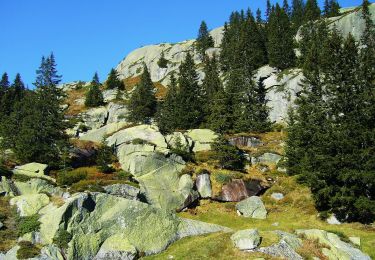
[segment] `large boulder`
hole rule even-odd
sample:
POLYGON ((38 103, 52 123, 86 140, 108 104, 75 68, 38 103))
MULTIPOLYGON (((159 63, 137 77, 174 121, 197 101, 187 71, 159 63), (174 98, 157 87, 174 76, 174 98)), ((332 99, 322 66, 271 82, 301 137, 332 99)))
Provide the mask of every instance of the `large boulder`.
POLYGON ((132 260, 137 258, 137 252, 136 248, 132 245, 131 244, 124 234, 116 234, 106 239, 102 245, 101 246, 99 251, 95 257, 94 256, 93 260, 132 260))
POLYGON ((15 205, 20 216, 30 216, 35 214, 38 213, 41 208, 45 206, 49 203, 49 198, 47 195, 43 194, 27 194, 29 195, 24 195, 15 197, 10 200, 10 205, 15 205))
POLYGON ((354 247, 349 243, 343 242, 338 235, 322 230, 316 229, 312 229, 306 230, 300 229, 295 231, 299 235, 304 235, 307 239, 318 240, 319 243, 327 246, 322 249, 323 254, 330 259, 355 260, 369 260, 371 259, 368 255, 364 253, 359 249, 354 247))
POLYGON ((193 152, 197 152, 211 150, 211 144, 217 139, 218 135, 214 132, 212 130, 206 129, 192 129, 194 130, 189 130, 185 135, 193 141, 193 152))
POLYGON ((242 230, 238 231, 231 236, 231 239, 236 247, 241 250, 252 250, 258 247, 261 241, 261 238, 257 229, 245 229, 247 230, 242 230))
POLYGON ((223 185, 220 199, 223 201, 232 202, 238 202, 248 197, 258 195, 266 189, 267 187, 262 184, 262 181, 258 180, 252 180, 246 181, 239 179, 235 179, 233 180, 227 184, 223 185))
POLYGON ((196 182, 196 186, 199 194, 201 197, 202 198, 211 198, 212 196, 212 190, 210 176, 208 173, 204 173, 197 176, 196 182))
POLYGON ((258 163, 275 164, 277 164, 282 158, 282 156, 274 153, 264 153, 264 154, 256 158, 255 159, 253 162, 258 163))
POLYGON ((245 217, 247 217, 259 219, 265 219, 267 215, 267 212, 265 207, 260 197, 254 196, 252 196, 236 204, 236 209, 245 217))
POLYGON ((29 163, 24 165, 18 166, 16 166, 14 170, 13 169, 14 174, 21 174, 26 175, 32 177, 44 176, 49 165, 37 163, 33 162, 34 163, 29 163))
POLYGON ((259 252, 276 257, 284 259, 293 260, 303 260, 304 258, 297 253, 290 245, 283 240, 282 239, 279 243, 266 247, 262 247, 256 250, 259 252))
POLYGON ((128 125, 128 123, 126 122, 113 122, 115 123, 110 123, 97 129, 90 130, 86 133, 81 136, 80 138, 81 140, 97 142, 98 143, 102 142, 104 138, 116 132, 117 132, 128 125))
POLYGON ((59 188, 54 185, 49 181, 43 179, 37 178, 32 178, 25 182, 17 181, 14 182, 16 188, 19 195, 25 195, 34 194, 45 193, 47 194, 60 196, 64 192, 59 188))

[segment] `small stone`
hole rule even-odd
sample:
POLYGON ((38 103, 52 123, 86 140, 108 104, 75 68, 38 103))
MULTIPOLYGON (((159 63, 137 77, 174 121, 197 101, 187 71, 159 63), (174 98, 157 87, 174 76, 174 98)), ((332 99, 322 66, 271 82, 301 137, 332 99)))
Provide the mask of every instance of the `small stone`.
POLYGON ((261 242, 261 238, 257 229, 249 229, 245 230, 242 230, 235 233, 231 236, 231 240, 232 240, 235 246, 241 250, 252 250, 259 246, 260 242, 261 242))
POLYGON ((361 240, 360 237, 349 237, 350 242, 355 245, 358 246, 362 245, 361 244, 361 240))
POLYGON ((327 219, 327 223, 333 225, 340 225, 341 223, 336 217, 334 214, 332 215, 327 219))
POLYGON ((272 193, 271 196, 273 199, 278 200, 282 200, 284 197, 285 196, 281 193, 272 193))
POLYGON ((273 226, 279 226, 279 222, 274 222, 276 223, 270 224, 273 226))
POLYGON ((2 222, 0 222, 0 229, 4 226, 2 222))

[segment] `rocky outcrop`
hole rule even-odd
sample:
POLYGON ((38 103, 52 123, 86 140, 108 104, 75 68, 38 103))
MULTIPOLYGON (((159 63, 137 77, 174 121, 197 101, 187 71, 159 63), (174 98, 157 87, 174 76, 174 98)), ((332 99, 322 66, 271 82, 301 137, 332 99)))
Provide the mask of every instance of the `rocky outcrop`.
POLYGON ((258 138, 250 136, 237 136, 229 138, 230 145, 231 144, 238 147, 250 147, 250 148, 254 147, 258 147, 264 144, 258 139, 258 138))
POLYGON ((251 196, 259 195, 262 192, 268 187, 264 186, 260 180, 252 180, 246 181, 239 179, 235 179, 233 180, 227 184, 223 185, 220 200, 230 202, 238 202, 242 200, 251 196))
POLYGON ((99 251, 95 257, 94 256, 93 260, 109 260, 107 259, 114 260, 118 259, 125 260, 132 260, 137 258, 137 250, 129 241, 123 234, 116 234, 106 239, 102 245, 101 246, 99 251))
POLYGON ((328 247, 322 248, 322 253, 330 259, 355 260, 370 260, 371 258, 367 255, 357 248, 353 247, 351 244, 344 242, 340 239, 338 235, 323 230, 315 229, 303 230, 296 230, 297 235, 304 235, 306 238, 320 241, 318 242, 328 247))
POLYGON ((30 216, 36 214, 42 207, 46 206, 49 202, 49 198, 47 195, 43 194, 27 194, 29 195, 24 195, 15 197, 10 200, 10 205, 15 205, 20 216, 30 216))
POLYGON ((252 250, 258 247, 261 241, 261 238, 257 229, 249 229, 245 230, 242 230, 238 231, 231 236, 231 239, 236 247, 241 250, 252 250))
POLYGON ((258 157, 252 159, 252 163, 260 163, 273 164, 277 164, 282 158, 282 156, 277 154, 271 153, 264 153, 264 154, 258 157))
POLYGON ((105 186, 104 189, 108 194, 132 200, 137 200, 140 194, 140 190, 137 188, 127 184, 112 184, 114 185, 105 186))
POLYGON ((279 257, 283 259, 294 260, 303 260, 304 258, 297 253, 289 244, 282 240, 278 243, 267 247, 262 247, 256 250, 259 252, 275 257, 279 257))
POLYGON ((260 197, 254 196, 251 197, 246 199, 236 204, 236 208, 239 213, 245 217, 247 217, 259 219, 265 219, 267 216, 267 212, 265 207, 260 197))
POLYGON ((194 130, 189 130, 186 134, 187 137, 192 140, 193 144, 193 152, 197 152, 211 150, 211 145, 217 138, 218 137, 216 133, 211 130, 207 129, 192 129, 194 130))
POLYGON ((44 176, 49 165, 37 163, 33 162, 35 163, 29 163, 24 165, 18 166, 17 165, 13 171, 16 174, 21 174, 26 175, 32 177, 44 176))
POLYGON ((284 197, 285 196, 281 193, 273 193, 271 194, 271 198, 274 198, 272 199, 279 201, 277 200, 282 200, 284 197))
POLYGON ((51 182, 38 178, 31 178, 31 179, 25 182, 15 181, 14 183, 19 195, 23 195, 36 194, 43 193, 53 195, 62 195, 62 192, 63 193, 61 189, 51 184, 51 182))

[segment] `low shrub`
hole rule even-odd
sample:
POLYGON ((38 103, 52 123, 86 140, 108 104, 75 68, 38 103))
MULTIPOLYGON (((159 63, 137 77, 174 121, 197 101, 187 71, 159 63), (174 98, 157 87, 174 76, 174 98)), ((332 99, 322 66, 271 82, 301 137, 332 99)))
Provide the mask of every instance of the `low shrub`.
POLYGON ((73 170, 69 172, 59 172, 58 176, 57 177, 57 183, 60 185, 64 185, 71 186, 71 185, 87 178, 87 174, 88 175, 86 171, 78 170, 73 170))
POLYGON ((148 141, 138 138, 134 139, 130 142, 134 145, 143 145, 150 144, 148 141))
POLYGON ((17 252, 17 258, 20 259, 26 259, 33 258, 39 255, 40 253, 40 248, 39 248, 30 242, 28 241, 22 241, 17 244, 20 246, 20 247, 17 252))
POLYGON ((40 215, 35 214, 35 215, 23 217, 19 217, 17 221, 18 222, 17 224, 18 234, 19 236, 23 236, 23 235, 34 231, 38 231, 40 227, 39 216, 40 215))
POLYGON ((68 244, 72 238, 72 234, 65 230, 59 230, 59 231, 53 239, 53 243, 59 247, 64 249, 68 248, 68 244))
POLYGON ((215 153, 212 151, 201 151, 196 153, 195 154, 195 161, 199 163, 202 163, 210 161, 215 160, 215 153))
POLYGON ((111 164, 116 161, 116 158, 113 152, 112 148, 105 145, 103 145, 98 149, 96 159, 96 163, 99 167, 99 170, 103 173, 111 173, 115 171, 115 169, 109 164, 111 164))
POLYGON ((116 178, 119 180, 127 180, 131 178, 132 176, 132 174, 128 172, 124 171, 120 171, 116 173, 116 178))
POLYGON ((232 179, 233 176, 230 174, 221 173, 217 173, 216 175, 215 173, 215 178, 216 182, 220 183, 221 184, 225 184, 229 183, 232 179))
POLYGON ((73 184, 71 187, 71 189, 75 192, 82 192, 86 191, 97 192, 105 192, 105 191, 100 181, 92 180, 82 180, 78 182, 73 184))

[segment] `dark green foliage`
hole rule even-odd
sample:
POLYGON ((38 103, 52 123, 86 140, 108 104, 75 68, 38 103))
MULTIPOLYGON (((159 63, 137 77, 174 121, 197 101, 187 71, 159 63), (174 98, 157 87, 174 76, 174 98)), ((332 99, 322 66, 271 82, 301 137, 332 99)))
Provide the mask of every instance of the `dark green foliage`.
POLYGON ((223 89, 220 89, 214 96, 210 103, 210 113, 207 118, 207 124, 209 128, 218 133, 224 133, 231 129, 232 123, 231 116, 229 112, 231 102, 230 98, 223 89))
POLYGON ((161 54, 161 56, 157 63, 160 68, 168 68, 168 65, 169 61, 165 58, 164 51, 161 54))
POLYGON ((12 171, 9 170, 9 169, 4 166, 0 164, 0 178, 2 177, 9 178, 13 175, 12 171))
POLYGON ((284 12, 289 16, 287 17, 291 16, 291 10, 289 5, 288 0, 283 0, 283 8, 284 12))
POLYGON ((269 20, 269 18, 271 11, 272 8, 270 0, 267 0, 266 5, 266 15, 265 13, 267 21, 269 20))
POLYGON ((56 235, 53 239, 53 244, 54 244, 60 248, 65 249, 69 248, 68 247, 68 244, 72 238, 72 234, 67 231, 63 229, 60 229, 56 235))
POLYGON ((95 73, 90 86, 89 90, 86 95, 85 104, 86 107, 97 107, 103 105, 104 105, 104 100, 102 92, 100 89, 101 84, 100 84, 99 80, 98 75, 99 74, 95 73))
POLYGON ((182 157, 186 162, 193 161, 194 161, 194 154, 190 149, 188 145, 184 146, 180 137, 177 137, 174 145, 171 149, 172 153, 176 154, 182 157))
POLYGON ((111 166, 110 165, 114 160, 114 156, 112 148, 107 146, 103 144, 98 150, 97 153, 96 159, 96 163, 99 167, 99 170, 103 173, 111 173, 115 171, 115 169, 111 166))
POLYGON ((317 0, 307 0, 306 3, 304 14, 304 21, 306 22, 310 21, 314 21, 320 18, 321 14, 321 11, 318 5, 317 0))
POLYGON ((78 170, 74 170, 69 172, 64 172, 62 171, 58 173, 57 179, 57 183, 60 185, 64 185, 71 186, 71 185, 87 178, 87 172, 85 171, 78 170))
POLYGON ((18 244, 20 247, 17 252, 17 259, 26 259, 33 258, 39 255, 40 253, 40 248, 39 248, 32 243, 28 241, 20 241, 18 244))
POLYGON ((336 30, 327 31, 325 23, 321 22, 314 25, 309 24, 309 30, 304 32, 302 54, 302 60, 303 71, 306 78, 303 84, 303 90, 297 100, 298 108, 295 112, 291 114, 286 154, 288 159, 288 172, 292 174, 300 174, 300 180, 306 183, 311 187, 317 207, 320 211, 333 212, 340 220, 370 223, 375 220, 375 188, 375 182, 373 178, 375 171, 374 149, 375 141, 375 122, 373 116, 375 114, 374 71, 363 59, 364 53, 371 53, 374 48, 370 45, 360 49, 351 34, 344 40, 336 30))
POLYGON ((221 136, 220 135, 212 146, 213 150, 215 153, 215 159, 219 161, 218 162, 219 166, 224 169, 235 170, 242 170, 244 166, 244 157, 242 153, 239 149, 234 146, 230 145, 229 142, 223 137, 221 136))
POLYGON ((138 122, 146 123, 150 122, 151 117, 156 113, 157 103, 154 91, 154 87, 150 74, 146 65, 144 65, 144 70, 141 76, 141 81, 136 87, 131 96, 128 107, 129 111, 128 120, 135 123, 140 123, 138 122))
POLYGON ((214 47, 214 42, 212 37, 209 33, 207 25, 205 21, 202 21, 200 26, 196 43, 196 48, 203 58, 206 50, 211 47, 214 47))
POLYGON ((23 236, 25 234, 35 231, 39 231, 40 225, 41 224, 39 221, 39 215, 35 215, 23 217, 19 217, 19 219, 17 219, 17 224, 18 234, 19 236, 23 236))
POLYGON ((295 63, 294 43, 293 40, 294 34, 293 34, 288 16, 282 8, 276 3, 276 7, 272 9, 269 20, 268 29, 268 50, 269 64, 282 70, 288 68, 292 67, 295 63))
POLYGON ((124 90, 125 88, 124 82, 119 79, 119 76, 117 72, 114 68, 112 68, 108 76, 108 78, 106 82, 106 85, 107 89, 113 89, 124 90))
MULTIPOLYGON (((0 83, 0 103, 1 105, 2 98, 7 90, 9 89, 10 85, 8 78, 7 72, 6 74, 5 72, 2 76, 0 83)), ((2 113, 0 111, 0 117, 2 113)))
POLYGON ((292 0, 292 6, 291 17, 293 33, 296 33, 302 24, 303 24, 304 20, 305 5, 303 0, 292 0))
POLYGON ((330 17, 334 17, 339 15, 340 13, 340 6, 336 0, 325 0, 324 5, 324 16, 328 18, 330 17))

